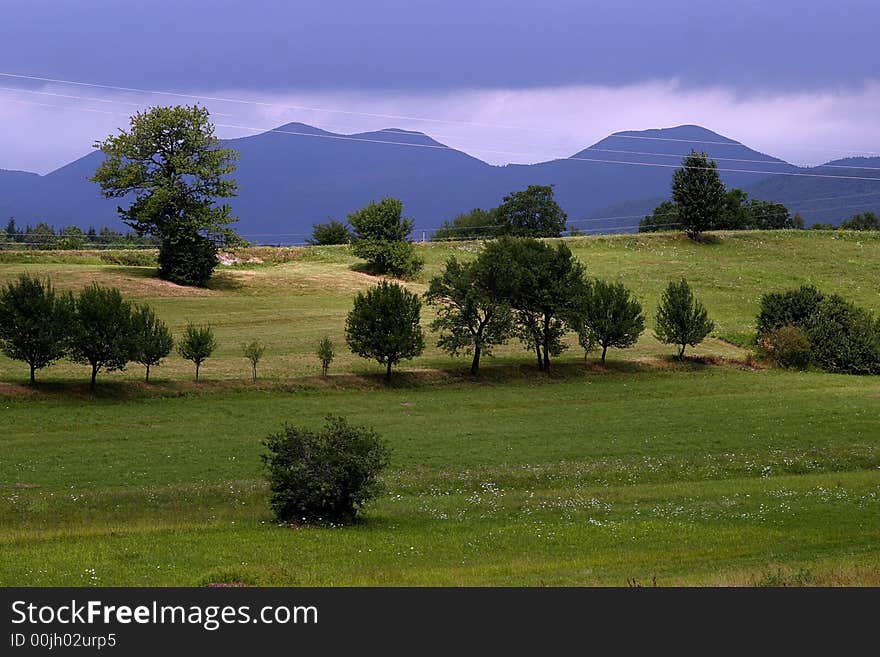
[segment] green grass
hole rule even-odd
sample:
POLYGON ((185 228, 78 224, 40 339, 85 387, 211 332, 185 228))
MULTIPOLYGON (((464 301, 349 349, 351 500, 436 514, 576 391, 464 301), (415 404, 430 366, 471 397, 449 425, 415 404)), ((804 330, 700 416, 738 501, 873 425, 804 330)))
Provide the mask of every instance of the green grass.
MULTIPOLYGON (((41 386, 30 391, 21 364, 0 360, 0 549, 0 585, 193 585, 231 581, 257 585, 471 585, 880 584, 880 378, 740 368, 749 332, 761 292, 809 282, 880 310, 880 239, 872 235, 803 233, 726 234, 719 244, 696 245, 669 235, 580 238, 568 242, 593 274, 619 278, 635 289, 651 314, 666 280, 685 274, 718 322, 717 337, 695 351, 712 364, 669 362, 670 349, 645 336, 635 349, 613 353, 608 368, 586 367, 577 348, 566 352, 549 378, 536 374, 529 353, 512 344, 491 361, 479 383, 465 377, 467 365, 433 349, 401 371, 394 386, 382 387, 380 367, 344 354, 341 326, 354 294, 374 280, 350 269, 355 260, 342 248, 303 249, 292 262, 223 268, 209 290, 185 290, 153 279, 152 269, 50 259, 0 264, 0 281, 25 271, 52 275, 59 288, 75 288, 92 280, 120 286, 132 297, 149 301, 177 332, 188 318, 214 323, 223 348, 204 368, 205 385, 189 383, 190 367, 175 357, 154 371, 158 385, 143 386, 138 368, 102 376, 97 394, 88 393, 84 368, 62 363, 40 373, 41 386), (367 507, 362 523, 346 528, 280 527, 272 523, 260 467, 261 440, 285 421, 317 427, 328 412, 377 428, 393 449, 386 494, 367 507), (269 344, 260 382, 251 385, 239 345, 255 336, 269 344), (339 357, 325 381, 313 352, 325 332, 335 340, 339 357)), ((427 271, 413 288, 419 290, 452 252, 470 258, 474 244, 426 246, 427 271)))

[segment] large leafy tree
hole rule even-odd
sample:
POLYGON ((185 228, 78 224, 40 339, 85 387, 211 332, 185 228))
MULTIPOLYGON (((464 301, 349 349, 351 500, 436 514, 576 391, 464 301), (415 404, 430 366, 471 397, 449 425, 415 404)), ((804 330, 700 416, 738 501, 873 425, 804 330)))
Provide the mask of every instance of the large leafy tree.
POLYGON ((71 324, 69 337, 70 357, 73 361, 91 365, 91 386, 94 390, 97 374, 103 369, 107 371, 122 370, 132 358, 135 351, 135 340, 132 324, 132 312, 130 303, 124 299, 118 289, 102 287, 94 283, 80 291, 75 300, 74 320, 71 324))
POLYGON ((692 150, 683 160, 681 169, 674 171, 672 182, 672 196, 678 210, 679 221, 690 238, 699 240, 703 232, 716 228, 724 210, 726 190, 718 172, 716 162, 709 159, 705 152, 698 153, 692 150))
POLYGON ((422 353, 425 343, 420 323, 421 302, 418 296, 397 283, 382 281, 378 286, 356 296, 352 310, 348 314, 346 325, 346 338, 351 351, 364 358, 374 359, 386 367, 386 382, 390 381, 393 365, 405 359, 411 359, 422 353))
POLYGON ((687 280, 671 281, 663 293, 657 312, 655 338, 666 344, 673 344, 679 346, 678 359, 683 359, 686 346, 697 346, 714 328, 714 322, 708 317, 708 313, 704 306, 695 296, 687 280))
POLYGON ((602 348, 601 363, 605 363, 608 347, 625 348, 636 343, 644 328, 644 318, 641 306, 628 289, 621 283, 605 281, 600 279, 592 282, 580 310, 580 315, 585 333, 592 336, 593 341, 602 348))
POLYGON ((106 156, 91 179, 99 184, 106 198, 134 197, 128 208, 118 207, 120 218, 142 235, 149 234, 160 239, 160 275, 169 280, 188 285, 205 285, 216 264, 216 247, 237 244, 241 240, 229 226, 235 220, 230 214, 230 206, 215 201, 236 196, 236 183, 226 176, 234 171, 237 154, 232 149, 220 148, 207 109, 197 106, 155 107, 130 117, 130 128, 95 144, 106 156))
POLYGON ((480 258, 498 282, 498 297, 513 308, 517 334, 528 350, 534 351, 540 370, 549 370, 552 356, 558 356, 566 347, 562 339, 569 327, 568 322, 586 293, 587 287, 583 268, 565 244, 549 245, 535 239, 504 237, 487 245, 480 258))
POLYGON ((479 371, 481 355, 491 355, 491 348, 506 341, 511 333, 513 325, 512 313, 509 305, 499 294, 503 284, 498 279, 500 272, 495 268, 490 266, 484 256, 468 263, 459 262, 453 255, 447 262, 444 272, 431 280, 426 297, 429 303, 438 307, 437 316, 432 325, 433 329, 440 332, 439 347, 453 355, 464 353, 472 354, 470 373, 475 376, 479 371))
POLYGON ((500 226, 503 233, 514 236, 531 237, 559 237, 566 228, 567 215, 554 199, 553 186, 529 185, 526 190, 514 192, 504 197, 502 203, 494 212, 494 218, 500 226))
POLYGON ((35 384, 35 371, 48 366, 65 355, 72 304, 69 296, 57 296, 49 281, 23 274, 0 289, 0 350, 10 358, 26 362, 30 369, 30 384, 35 384))

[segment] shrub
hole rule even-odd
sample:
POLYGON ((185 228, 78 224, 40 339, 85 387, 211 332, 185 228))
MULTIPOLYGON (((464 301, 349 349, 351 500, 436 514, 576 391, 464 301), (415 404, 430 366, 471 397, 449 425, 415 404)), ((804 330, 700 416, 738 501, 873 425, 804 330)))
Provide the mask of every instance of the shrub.
POLYGON ((192 361, 195 366, 195 380, 198 384, 201 363, 211 356, 217 346, 213 331, 209 325, 201 326, 196 326, 189 322, 185 331, 184 336, 178 347, 178 353, 185 359, 192 361))
POLYGON ((773 330, 763 339, 763 345, 774 362, 783 367, 802 369, 811 362, 811 344, 806 332, 802 328, 791 325, 786 325, 773 330))
POLYGON ((312 237, 307 241, 311 245, 334 245, 349 244, 352 239, 352 233, 346 225, 336 220, 333 220, 328 223, 318 224, 313 225, 312 237))
POLYGON ((219 262, 215 242, 199 234, 191 233, 181 233, 163 239, 160 245, 158 256, 159 272, 160 277, 167 280, 180 285, 204 287, 206 286, 219 262))
POLYGON ((242 346, 244 357, 250 362, 252 370, 252 380, 257 381, 257 366, 265 351, 265 346, 256 339, 251 342, 242 346))
POLYGON ((425 342, 420 323, 421 300, 401 285, 384 281, 377 286, 356 296, 353 308, 348 315, 346 325, 346 338, 351 351, 364 358, 371 358, 386 366, 386 382, 390 381, 392 366, 402 360, 416 357, 424 350, 425 342))
POLYGON ((657 313, 656 339, 667 344, 673 344, 679 346, 678 359, 683 359, 686 345, 696 346, 714 329, 714 325, 702 303, 696 299, 687 281, 683 279, 679 282, 670 282, 663 294, 657 313))
POLYGON ((97 375, 101 369, 108 371, 123 370, 135 351, 135 339, 133 331, 131 306, 116 288, 106 288, 94 283, 81 291, 75 300, 73 321, 69 330, 70 357, 73 361, 91 365, 91 386, 94 390, 97 375))
POLYGON ((151 366, 159 365, 164 358, 168 356, 173 347, 173 338, 166 324, 157 318, 153 310, 147 304, 136 308, 132 315, 133 349, 131 359, 146 367, 145 382, 149 383, 149 379, 151 366))
POLYGON ((388 448, 375 432, 364 427, 351 426, 341 417, 328 416, 323 430, 316 432, 303 428, 286 425, 279 433, 270 435, 263 443, 269 452, 261 457, 267 471, 271 491, 270 506, 279 521, 326 524, 352 522, 365 503, 377 495, 382 489, 378 475, 388 464, 388 448))
POLYGON ((880 373, 880 334, 877 324, 871 314, 837 296, 831 296, 819 303, 808 324, 807 333, 812 349, 813 358, 818 365, 829 371, 856 374, 880 373))
POLYGON ((330 364, 331 364, 335 356, 332 342, 328 336, 325 336, 320 342, 317 351, 317 355, 321 362, 322 370, 322 376, 327 376, 330 364))
POLYGON ((66 349, 66 339, 69 333, 69 321, 72 308, 72 300, 69 296, 57 297, 50 282, 23 274, 16 280, 0 288, 0 350, 10 358, 28 363, 30 370, 30 383, 35 384, 35 370, 44 368, 64 356, 66 349))
POLYGON ((812 286, 803 286, 799 288, 777 293, 764 294, 760 302, 760 310, 757 321, 758 337, 759 341, 772 331, 778 328, 789 325, 806 329, 810 319, 819 304, 824 298, 824 294, 812 286))

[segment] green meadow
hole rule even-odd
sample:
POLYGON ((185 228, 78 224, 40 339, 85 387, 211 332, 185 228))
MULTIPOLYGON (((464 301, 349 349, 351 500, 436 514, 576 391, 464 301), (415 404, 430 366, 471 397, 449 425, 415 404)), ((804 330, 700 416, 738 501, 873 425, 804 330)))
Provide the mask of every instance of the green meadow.
MULTIPOLYGON (((880 378, 775 370, 750 356, 760 295, 809 282, 880 313, 880 235, 865 233, 796 231, 723 234, 711 244, 695 244, 674 234, 569 238, 567 242, 592 275, 620 280, 633 289, 645 307, 649 329, 633 349, 611 351, 605 368, 572 343, 547 376, 539 373, 529 352, 514 342, 497 350, 477 381, 467 377, 468 361, 443 354, 429 330, 425 355, 400 366, 390 387, 381 384, 382 368, 347 352, 343 324, 355 293, 375 284, 343 246, 250 251, 253 262, 221 268, 208 290, 185 289, 157 280, 152 267, 107 264, 98 253, 0 252, 0 283, 24 271, 49 276, 59 289, 76 289, 93 281, 119 287, 130 299, 151 304, 177 335, 189 320, 213 325, 221 348, 202 366, 202 383, 194 384, 191 364, 174 355, 150 373, 153 383, 145 385, 141 366, 99 375, 97 391, 89 392, 87 367, 62 362, 38 373, 37 388, 26 385, 27 367, 0 356, 0 585, 591 585, 880 585, 880 378), (376 428, 393 449, 384 494, 367 507, 359 524, 334 528, 276 526, 271 517, 261 469, 262 439, 286 422, 318 427, 328 413, 376 428), (667 281, 685 276, 716 320, 716 332, 681 364, 651 336, 655 306, 667 281), (268 346, 255 384, 240 345, 255 338, 268 346), (324 334, 334 341, 337 355, 325 380, 314 352, 324 334)), ((472 258, 479 244, 462 242, 420 246, 427 269, 410 287, 421 292, 450 255, 472 258)), ((422 314, 426 332, 432 313, 427 306, 422 314)))

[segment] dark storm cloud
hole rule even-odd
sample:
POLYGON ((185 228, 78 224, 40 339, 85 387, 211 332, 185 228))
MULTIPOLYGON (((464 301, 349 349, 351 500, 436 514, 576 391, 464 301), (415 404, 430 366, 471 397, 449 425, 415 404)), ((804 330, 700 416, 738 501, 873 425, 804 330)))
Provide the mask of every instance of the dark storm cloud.
POLYGON ((740 92, 799 90, 853 86, 878 74, 873 48, 880 19, 880 4, 872 0, 845 0, 823 3, 787 0, 757 1, 616 0, 612 2, 464 0, 433 2, 383 0, 302 2, 258 0, 158 0, 139 2, 116 0, 6 0, 0 9, 0 61, 5 71, 155 88, 200 89, 229 88, 278 92, 300 89, 377 89, 420 90, 553 86, 583 84, 621 85, 645 80, 677 78, 685 86, 722 85, 740 92))

